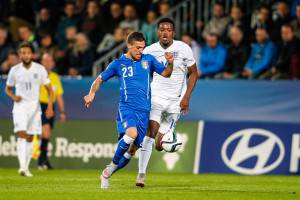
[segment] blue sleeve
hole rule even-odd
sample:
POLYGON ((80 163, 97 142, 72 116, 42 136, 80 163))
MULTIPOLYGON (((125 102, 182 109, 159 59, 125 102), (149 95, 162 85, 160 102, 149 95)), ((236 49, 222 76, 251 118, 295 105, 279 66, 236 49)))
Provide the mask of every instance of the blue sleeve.
POLYGON ((273 56, 274 58, 275 47, 271 41, 269 44, 268 43, 264 49, 264 55, 261 62, 258 63, 253 65, 252 69, 252 73, 255 74, 256 74, 264 70, 265 69, 269 68, 272 62, 273 56))
POLYGON ((245 68, 251 69, 252 70, 254 59, 255 55, 254 57, 255 53, 255 46, 253 45, 251 49, 251 52, 246 64, 245 63, 245 68))
POLYGON ((165 67, 162 62, 161 64, 154 56, 150 55, 149 56, 149 60, 151 60, 151 70, 157 72, 155 73, 161 74, 165 69, 165 67))
POLYGON ((114 61, 110 63, 107 67, 100 75, 102 80, 105 81, 106 81, 112 77, 117 75, 117 63, 118 62, 114 61))

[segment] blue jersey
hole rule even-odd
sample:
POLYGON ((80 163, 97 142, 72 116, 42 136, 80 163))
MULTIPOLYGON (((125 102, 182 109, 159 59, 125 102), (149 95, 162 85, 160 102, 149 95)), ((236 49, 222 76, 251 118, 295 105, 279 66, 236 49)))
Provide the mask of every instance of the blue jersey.
POLYGON ((106 81, 112 77, 115 76, 119 77, 120 83, 120 109, 125 108, 129 108, 134 110, 150 112, 151 106, 151 97, 150 78, 151 80, 150 74, 154 71, 159 74, 160 74, 164 71, 165 67, 162 63, 158 62, 152 55, 148 54, 143 54, 140 60, 136 61, 128 58, 123 54, 122 56, 110 63, 108 67, 100 75, 103 81, 106 81))

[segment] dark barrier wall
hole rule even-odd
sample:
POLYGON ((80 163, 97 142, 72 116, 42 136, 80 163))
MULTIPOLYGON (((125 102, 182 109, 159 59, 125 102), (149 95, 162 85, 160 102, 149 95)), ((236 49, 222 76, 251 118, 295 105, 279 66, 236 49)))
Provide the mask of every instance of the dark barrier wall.
MULTIPOLYGON (((199 80, 190 103, 190 112, 187 116, 183 117, 184 120, 195 121, 201 120, 210 121, 237 121, 269 122, 300 123, 300 81, 258 81, 236 80, 229 81, 217 80, 199 80)), ((69 119, 90 119, 113 120, 117 112, 117 105, 119 97, 119 85, 117 80, 106 82, 97 94, 95 102, 89 110, 85 109, 82 98, 89 90, 92 79, 74 80, 63 79, 63 84, 65 92, 66 108, 69 119)), ((0 80, 0 118, 10 118, 12 106, 11 101, 4 95, 5 79, 0 80)))

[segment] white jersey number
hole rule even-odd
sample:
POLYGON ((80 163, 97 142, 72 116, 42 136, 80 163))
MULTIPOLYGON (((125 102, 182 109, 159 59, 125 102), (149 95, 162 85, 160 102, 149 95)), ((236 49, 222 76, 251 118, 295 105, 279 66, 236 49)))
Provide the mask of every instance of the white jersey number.
POLYGON ((127 69, 126 67, 122 68, 123 76, 124 78, 128 77, 132 77, 133 75, 133 70, 132 66, 129 66, 127 69))

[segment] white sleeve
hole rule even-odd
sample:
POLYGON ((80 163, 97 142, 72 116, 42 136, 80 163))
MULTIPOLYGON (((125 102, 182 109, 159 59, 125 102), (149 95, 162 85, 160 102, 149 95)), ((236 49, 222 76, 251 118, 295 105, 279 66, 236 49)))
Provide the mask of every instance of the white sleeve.
POLYGON ((195 65, 195 60, 191 47, 187 46, 186 45, 185 52, 185 62, 187 67, 191 67, 194 63, 195 65))
POLYGON ((11 87, 15 86, 15 72, 14 71, 16 70, 11 69, 8 74, 8 77, 6 83, 7 86, 11 86, 11 87))
POLYGON ((149 46, 147 47, 143 50, 143 54, 149 54, 149 46))
POLYGON ((46 85, 50 84, 50 80, 47 72, 42 65, 41 74, 42 79, 41 80, 44 85, 46 85))

